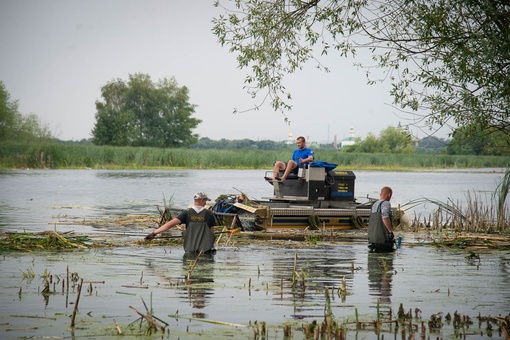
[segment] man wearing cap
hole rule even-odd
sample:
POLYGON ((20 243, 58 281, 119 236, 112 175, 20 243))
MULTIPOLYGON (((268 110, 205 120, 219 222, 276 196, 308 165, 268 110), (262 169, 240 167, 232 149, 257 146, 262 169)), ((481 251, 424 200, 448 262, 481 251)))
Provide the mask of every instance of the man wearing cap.
POLYGON ((201 251, 206 252, 213 250, 215 239, 214 231, 215 221, 214 214, 208 209, 204 208, 206 204, 210 200, 204 192, 200 192, 194 195, 194 205, 190 208, 183 211, 179 215, 158 228, 146 236, 145 239, 150 241, 156 237, 156 235, 169 229, 177 225, 182 224, 186 224, 186 229, 183 233, 184 239, 184 248, 185 252, 197 252, 201 251))

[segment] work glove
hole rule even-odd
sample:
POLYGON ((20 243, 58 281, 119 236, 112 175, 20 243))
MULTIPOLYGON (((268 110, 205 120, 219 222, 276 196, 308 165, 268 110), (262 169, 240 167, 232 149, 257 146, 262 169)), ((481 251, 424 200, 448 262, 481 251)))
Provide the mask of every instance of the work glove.
POLYGON ((394 242, 395 238, 394 233, 390 232, 392 233, 389 233, 389 240, 392 242, 394 242))
POLYGON ((153 240, 156 236, 157 235, 153 232, 152 232, 146 236, 145 239, 145 240, 149 241, 153 240))

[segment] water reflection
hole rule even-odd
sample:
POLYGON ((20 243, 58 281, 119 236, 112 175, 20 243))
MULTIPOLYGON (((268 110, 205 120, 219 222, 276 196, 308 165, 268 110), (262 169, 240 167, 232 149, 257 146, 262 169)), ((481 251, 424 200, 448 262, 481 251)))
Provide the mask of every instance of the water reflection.
POLYGON ((339 289, 345 277, 348 286, 352 286, 354 273, 353 266, 356 256, 356 249, 350 245, 324 245, 316 248, 298 249, 286 249, 276 248, 266 249, 264 253, 271 265, 272 271, 272 287, 277 287, 273 296, 274 305, 292 308, 291 318, 300 320, 304 319, 319 318, 324 315, 324 307, 326 303, 326 295, 324 291, 328 290, 329 299, 336 300, 340 298, 339 289))
MULTIPOLYGON (((225 333, 225 328, 202 321, 207 319, 239 324, 255 320, 281 325, 292 319, 301 325, 324 319, 325 303, 324 287, 329 287, 331 311, 337 320, 352 320, 358 313, 362 321, 375 319, 374 305, 378 299, 385 308, 396 311, 402 302, 407 310, 419 308, 425 320, 438 311, 452 314, 456 311, 473 319, 477 316, 508 315, 510 296, 510 256, 509 251, 480 253, 480 265, 475 266, 466 259, 467 253, 461 251, 439 250, 429 247, 405 247, 394 253, 367 253, 366 243, 349 245, 341 244, 312 246, 295 249, 261 245, 241 246, 236 249, 220 249, 215 256, 204 254, 198 261, 186 286, 185 280, 194 256, 184 255, 181 247, 131 247, 60 253, 4 254, 0 263, 3 287, 0 291, 0 306, 5 307, 0 314, 0 333, 11 327, 19 330, 8 333, 11 337, 26 338, 33 337, 32 327, 39 327, 37 336, 60 337, 69 327, 69 318, 56 318, 48 328, 47 315, 68 315, 72 312, 77 293, 75 289, 70 288, 69 305, 64 290, 57 281, 49 300, 42 300, 40 279, 20 282, 20 272, 32 267, 37 279, 46 271, 63 278, 69 268, 88 281, 105 280, 86 295, 83 287, 78 318, 85 326, 79 332, 96 331, 96 322, 110 326, 114 319, 121 324, 131 324, 137 317, 127 307, 143 308, 140 297, 150 302, 156 316, 169 323, 170 331, 190 332, 187 338, 198 337, 213 328, 225 333), (346 301, 339 298, 337 290, 344 275, 348 283, 346 301), (295 255, 298 274, 304 273, 304 287, 300 277, 292 290, 292 277, 295 255), (34 315, 29 318, 12 317, 14 315, 34 315), (187 320, 193 317, 203 320, 187 320)), ((442 334, 434 333, 437 338, 453 332, 452 327, 445 324, 442 334)), ((376 339, 376 334, 360 331, 359 338, 376 339)), ((233 334, 232 339, 242 338, 240 334, 233 334)))
POLYGON ((381 303, 387 304, 391 304, 392 288, 392 283, 394 270, 393 263, 395 253, 376 253, 368 252, 368 278, 369 294, 373 296, 378 296, 381 303))
MULTIPOLYGON (((184 253, 183 258, 183 271, 185 276, 186 284, 179 293, 181 300, 185 300, 188 301, 193 310, 201 310, 205 308, 209 299, 214 295, 214 289, 211 284, 214 283, 214 269, 215 259, 214 254, 206 253, 197 258, 197 254, 191 253, 184 253)), ((208 318, 207 314, 201 311, 192 311, 192 317, 197 318, 208 318)))

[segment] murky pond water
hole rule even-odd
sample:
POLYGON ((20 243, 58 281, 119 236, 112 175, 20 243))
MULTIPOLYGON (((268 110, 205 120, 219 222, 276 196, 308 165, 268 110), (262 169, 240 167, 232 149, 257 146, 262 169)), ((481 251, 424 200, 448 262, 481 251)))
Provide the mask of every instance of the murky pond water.
MULTIPOLYGON (((394 317, 401 306, 419 317, 412 320, 418 327, 415 337, 420 336, 421 320, 426 324, 432 315, 442 315, 444 326, 432 332, 427 328, 426 337, 452 338, 459 332, 471 338, 497 339, 503 336, 494 328, 489 338, 486 321, 479 325, 477 316, 508 316, 510 311, 510 251, 478 251, 479 259, 470 255, 469 251, 441 250, 420 244, 423 240, 411 234, 403 234, 403 247, 393 254, 368 254, 363 235, 350 242, 320 242, 316 244, 293 241, 273 241, 235 246, 220 245, 215 256, 201 256, 186 285, 191 259, 185 258, 181 246, 139 246, 100 248, 69 252, 0 253, 1 284, 0 291, 0 338, 84 338, 101 339, 117 336, 115 321, 127 333, 131 323, 135 334, 140 324, 136 310, 146 314, 145 303, 166 326, 165 338, 255 338, 250 323, 265 322, 268 328, 267 339, 283 339, 283 324, 292 325, 292 338, 305 338, 300 325, 323 321, 328 305, 337 323, 345 325, 348 339, 381 339, 371 328, 356 331, 353 321, 376 321, 378 309, 386 318, 391 309, 394 317), (65 285, 68 270, 84 280, 73 330, 70 324, 77 296, 77 286, 72 284, 68 294, 65 285), (459 331, 445 321, 446 315, 456 313, 470 317, 475 323, 459 331), (51 273, 50 294, 42 294, 46 273, 51 273), (347 294, 343 296, 338 293, 344 276, 347 294), (33 271, 33 279, 23 278, 33 271)), ((132 214, 157 214, 156 206, 162 206, 164 197, 173 199, 177 206, 187 206, 195 191, 205 191, 212 197, 241 190, 252 197, 263 198, 272 195, 271 186, 265 186, 261 171, 206 171, 190 170, 168 171, 24 171, 0 172, 0 231, 37 231, 51 230, 101 234, 105 229, 83 225, 79 221, 132 214)), ((442 200, 462 200, 470 189, 490 197, 502 176, 501 172, 487 171, 470 173, 435 173, 356 172, 356 196, 376 197, 380 186, 389 185, 394 189, 394 201, 399 202, 424 197, 442 200)), ((142 235, 154 226, 148 225, 129 226, 128 231, 142 235)), ((395 330, 385 325, 383 335, 397 339, 395 330)))
MULTIPOLYGON (((4 254, 0 264, 2 275, 0 330, 7 338, 26 337, 102 336, 115 334, 114 320, 125 328, 140 317, 133 308, 146 314, 142 299, 167 326, 171 338, 191 338, 200 334, 221 338, 227 336, 253 338, 253 331, 247 325, 256 321, 267 323, 269 338, 283 338, 282 324, 293 324, 295 338, 303 338, 299 325, 323 321, 326 303, 325 289, 330 288, 331 310, 338 322, 354 321, 355 315, 367 322, 376 319, 378 301, 380 311, 386 313, 391 309, 395 315, 401 303, 406 311, 418 309, 424 321, 438 312, 470 316, 475 323, 461 334, 486 333, 486 324, 479 326, 476 316, 507 316, 510 311, 510 253, 505 252, 480 253, 480 259, 469 259, 467 253, 440 250, 425 246, 407 246, 392 254, 367 253, 365 244, 360 242, 344 243, 322 243, 305 247, 291 241, 284 247, 270 242, 266 246, 220 247, 215 255, 200 257, 186 284, 191 259, 185 258, 181 247, 124 247, 60 253, 4 254), (72 335, 69 326, 77 294, 75 286, 68 295, 62 282, 66 279, 67 268, 84 280, 75 327, 72 335), (51 294, 44 298, 42 276, 46 271, 52 274, 51 294), (347 295, 343 298, 338 292, 345 276, 347 295), (23 280, 23 273, 31 270, 36 274, 33 280, 23 280), (293 288, 294 265, 299 276, 293 288), (226 324, 204 322, 203 319, 220 321, 226 324)), ((357 332, 353 329, 347 332, 349 338, 375 338, 374 331, 357 332)), ((444 328, 431 335, 443 336, 454 333, 452 327, 445 324, 444 328)), ((499 338, 494 332, 492 338, 499 338)))
MULTIPOLYGON (((142 213, 157 214, 156 206, 162 206, 164 198, 173 202, 175 207, 185 207, 190 204, 194 193, 204 190, 212 199, 222 194, 236 194, 241 191, 253 199, 263 199, 273 195, 273 187, 263 180, 264 171, 260 170, 32 170, 28 171, 0 171, 0 231, 16 231, 22 229, 33 231, 47 230, 51 223, 72 217, 78 221, 106 215, 124 215, 142 213)), ((421 198, 427 198, 445 202, 449 200, 456 203, 465 201, 468 192, 475 193, 478 198, 489 201, 496 188, 503 176, 503 169, 485 169, 471 172, 380 172, 356 171, 355 196, 361 199, 367 196, 377 199, 380 188, 385 185, 392 186, 394 193, 392 199, 393 204, 404 203, 421 198)), ((436 206, 416 207, 416 213, 428 217, 428 213, 435 210, 436 206)), ((75 230, 73 225, 62 225, 62 230, 75 230)))

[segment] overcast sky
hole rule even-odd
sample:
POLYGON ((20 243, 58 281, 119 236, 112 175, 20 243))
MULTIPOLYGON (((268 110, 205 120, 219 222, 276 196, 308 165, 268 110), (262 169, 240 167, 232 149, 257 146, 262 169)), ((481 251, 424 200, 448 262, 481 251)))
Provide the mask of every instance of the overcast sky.
MULTIPOLYGON (((129 74, 142 73, 150 75, 153 81, 174 77, 179 85, 189 88, 190 103, 197 105, 195 116, 203 121, 194 132, 215 140, 222 139, 285 140, 291 132, 295 137, 302 135, 316 142, 332 142, 335 135, 338 140, 348 137, 351 126, 356 134, 364 138, 369 131, 377 134, 387 126, 407 123, 400 113, 390 105, 389 84, 367 86, 364 71, 353 66, 353 61, 335 55, 323 60, 332 72, 324 73, 315 69, 312 63, 305 70, 288 78, 285 84, 293 93, 293 109, 286 115, 291 122, 290 126, 285 123, 281 113, 273 111, 268 103, 259 110, 233 114, 234 107, 240 110, 248 109, 259 103, 261 98, 253 99, 242 89, 246 71, 237 67, 235 56, 219 45, 211 31, 213 18, 220 10, 212 6, 213 0, 0 0, 0 76, 13 100, 19 100, 19 110, 24 114, 33 113, 40 117, 42 124, 47 125, 56 137, 65 140, 79 140, 90 137, 95 121, 95 100, 101 100, 100 88, 113 79, 128 79, 129 74)), ((414 134, 424 137, 424 132, 411 127, 414 134)), ((446 132, 437 136, 446 137, 446 132)))

